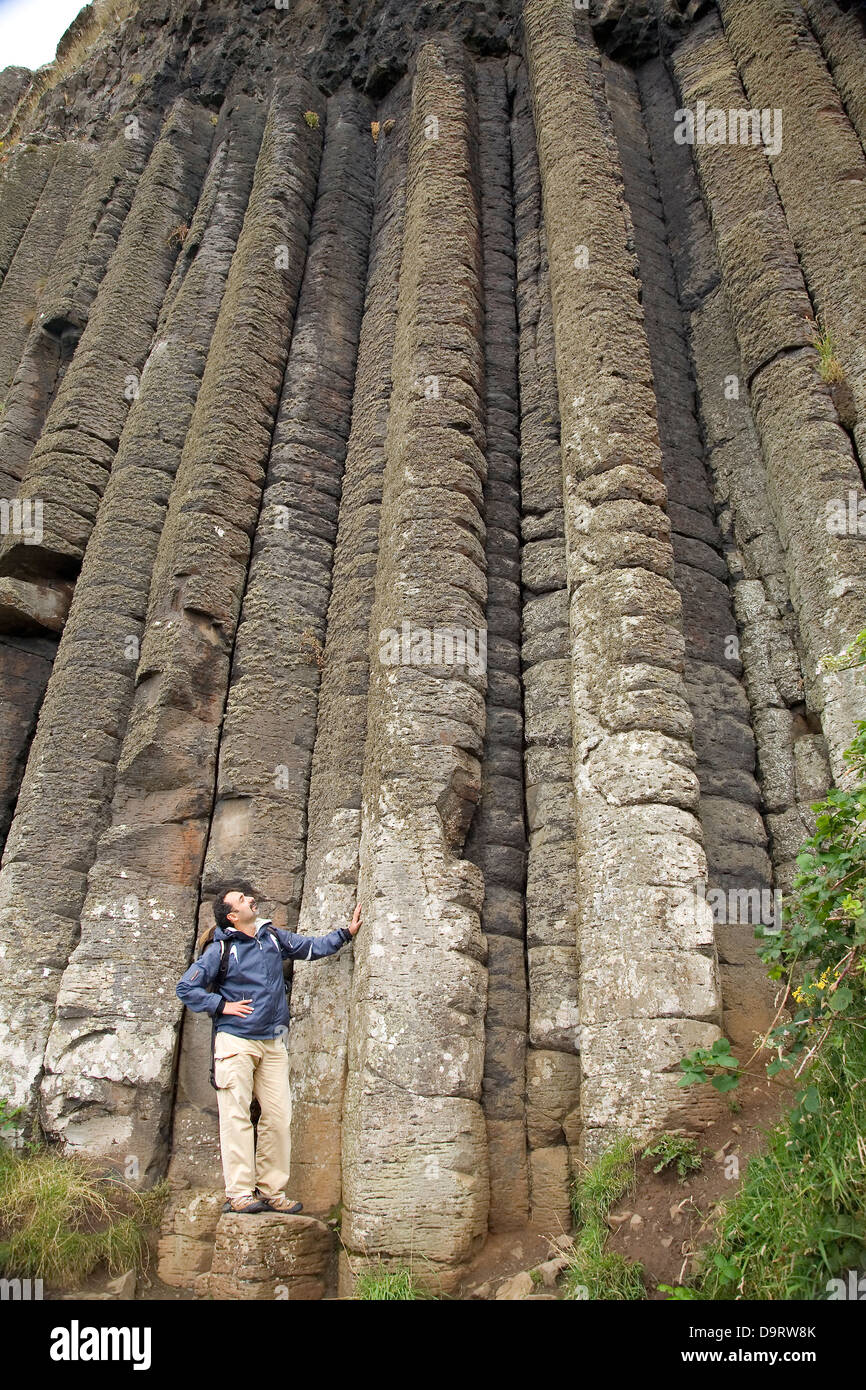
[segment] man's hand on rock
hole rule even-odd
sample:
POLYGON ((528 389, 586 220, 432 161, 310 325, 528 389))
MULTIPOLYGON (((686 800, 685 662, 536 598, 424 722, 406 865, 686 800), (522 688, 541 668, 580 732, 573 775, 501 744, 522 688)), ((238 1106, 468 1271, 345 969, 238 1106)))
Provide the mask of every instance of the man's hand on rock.
POLYGON ((361 906, 360 901, 356 906, 350 923, 348 929, 354 938, 361 926, 361 906))

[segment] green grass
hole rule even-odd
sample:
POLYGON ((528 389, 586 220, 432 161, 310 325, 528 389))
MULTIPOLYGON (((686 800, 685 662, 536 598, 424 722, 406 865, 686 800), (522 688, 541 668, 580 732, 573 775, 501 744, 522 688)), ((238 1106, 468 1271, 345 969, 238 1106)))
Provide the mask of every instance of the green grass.
POLYGON ((694 1281, 687 1296, 716 1300, 766 1300, 827 1299, 829 1280, 866 1265, 866 1038, 861 1032, 832 1040, 819 1056, 809 1076, 816 1110, 795 1110, 770 1133, 767 1151, 751 1159, 740 1192, 726 1205, 715 1239, 704 1254, 703 1271, 694 1281))
POLYGON ((844 371, 835 353, 835 344, 828 329, 821 332, 815 332, 813 341, 819 357, 819 373, 823 381, 829 384, 840 382, 844 380, 844 371))
POLYGON ((389 1269, 380 1265, 367 1269, 358 1276, 355 1285, 355 1298, 364 1301, 411 1301, 432 1300, 436 1297, 426 1290, 419 1281, 415 1273, 408 1267, 389 1269))
POLYGON ((573 1300, 577 1299, 631 1301, 646 1298, 642 1266, 604 1248, 609 1234, 606 1218, 611 1208, 633 1188, 635 1178, 633 1142, 626 1137, 620 1139, 595 1162, 572 1187, 571 1205, 577 1233, 573 1252, 563 1277, 563 1298, 573 1300))
POLYGON ((104 1176, 90 1161, 77 1157, 66 1157, 48 1148, 32 1146, 19 1151, 0 1144, 0 1274, 6 1277, 37 1277, 61 1288, 74 1288, 101 1264, 112 1274, 147 1265, 147 1231, 158 1224, 167 1193, 164 1184, 140 1195, 119 1180, 104 1176))

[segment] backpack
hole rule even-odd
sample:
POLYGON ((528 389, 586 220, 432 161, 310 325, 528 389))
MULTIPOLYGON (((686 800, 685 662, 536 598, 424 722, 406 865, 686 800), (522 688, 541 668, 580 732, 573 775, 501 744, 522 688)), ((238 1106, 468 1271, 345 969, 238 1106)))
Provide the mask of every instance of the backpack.
MULTIPOLYGON (((226 948, 228 944, 224 938, 219 941, 220 951, 220 960, 210 993, 211 992, 220 994, 228 969, 230 958, 230 952, 226 948)), ((219 1090, 215 1080, 215 1043, 217 1028, 217 1017, 213 1016, 212 1023, 211 1054, 209 1077, 210 1084, 215 1090, 219 1090)), ((273 931, 268 932, 278 949, 280 949, 278 939, 273 931)), ((285 981, 286 994, 288 999, 290 991, 290 978, 285 981)))

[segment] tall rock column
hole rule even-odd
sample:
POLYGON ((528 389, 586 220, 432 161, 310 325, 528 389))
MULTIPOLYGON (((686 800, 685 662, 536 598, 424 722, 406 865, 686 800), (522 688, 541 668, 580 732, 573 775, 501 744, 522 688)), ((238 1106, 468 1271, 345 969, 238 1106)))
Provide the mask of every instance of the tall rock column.
POLYGON ((5 402, 29 330, 38 319, 41 301, 53 260, 61 243, 70 213, 90 172, 92 156, 84 146, 69 142, 61 147, 31 218, 0 289, 0 404, 5 402))
POLYGON ((58 146, 51 144, 22 146, 15 153, 0 177, 0 285, 2 285, 58 154, 58 146))
MULTIPOLYGON (((750 143, 693 141, 695 164, 712 225, 727 304, 742 357, 754 418, 766 462, 768 495, 784 553, 788 588, 802 640, 804 683, 808 704, 820 714, 834 776, 845 776, 843 751, 850 741, 856 718, 866 718, 866 692, 858 672, 823 672, 821 658, 841 648, 866 626, 866 563, 860 536, 839 533, 827 523, 853 491, 857 507, 866 505, 861 473, 848 436, 841 426, 827 386, 821 381, 813 338, 815 324, 803 274, 764 148, 750 143)), ((747 109, 749 104, 717 14, 711 12, 692 27, 671 57, 683 111, 697 112, 697 102, 722 112, 747 109)))
POLYGON ((487 476, 484 492, 488 586, 486 659, 488 679, 486 727, 480 806, 472 824, 466 852, 484 873, 485 893, 481 922, 488 947, 488 978, 483 1093, 490 1171, 490 1229, 499 1230, 524 1225, 529 1215, 529 1178, 526 1147, 525 1092, 527 1005, 523 899, 526 866, 523 767, 523 714, 520 678, 520 555, 519 408, 515 298, 516 285, 507 86, 502 64, 495 62, 477 68, 484 271, 487 476))
POLYGON ((31 739, 56 651, 56 641, 42 637, 24 638, 5 634, 0 639, 0 850, 4 842, 17 798, 31 739))
POLYGON ((343 1239, 348 1251, 374 1257, 421 1260, 428 1279, 439 1269, 445 1288, 486 1230, 489 1191, 485 1126, 481 1104, 486 994, 485 944, 479 923, 484 884, 477 867, 459 856, 479 793, 485 721, 485 676, 477 660, 486 596, 482 489, 485 475, 484 394, 476 113, 471 78, 460 46, 436 39, 419 49, 413 97, 406 218, 371 646, 371 674, 360 855, 361 890, 366 924, 356 943, 343 1140, 343 1239))
MULTIPOLYGON (((571 8, 564 0, 527 0, 525 26, 548 237, 561 420, 571 655, 580 965, 582 1148, 590 1155, 621 1130, 646 1134, 685 1110, 676 1067, 682 1054, 719 1037, 720 995, 709 908, 696 899, 695 886, 706 877, 689 709, 684 686, 680 597, 672 581, 673 564, 649 353, 614 169, 597 110, 589 55, 592 38, 584 15, 577 44, 571 8)), ((691 1102, 689 1118, 700 1119, 700 1103, 691 1102)))
POLYGON ((22 498, 43 499, 44 533, 38 545, 28 545, 14 536, 7 536, 0 547, 0 573, 40 577, 74 577, 78 571, 112 465, 133 394, 129 384, 140 378, 178 252, 177 228, 188 226, 207 165, 213 133, 209 111, 180 97, 169 114, 145 170, 75 356, 52 405, 19 491, 22 498))
MULTIPOLYGON (((410 86, 406 80, 379 107, 375 201, 367 289, 354 387, 352 420, 343 479, 308 803, 308 828, 299 932, 319 936, 347 919, 356 900, 370 656, 369 639, 379 537, 387 419, 405 213, 410 86)), ((327 1212, 341 1200, 341 1130, 347 1056, 353 948, 324 961, 294 964, 290 1058, 292 1102, 291 1188, 313 1212, 327 1212)))
POLYGON ((532 1221, 547 1230, 566 1229, 570 1223, 570 1146, 579 1136, 578 976, 576 938, 576 864, 570 697, 571 683, 559 413, 549 273, 536 140, 526 66, 521 61, 515 75, 511 123, 519 337, 522 630, 525 790, 528 845, 525 901, 528 990, 528 1031, 526 1103, 532 1221))
MULTIPOLYGON (((140 393, 130 409, 88 548, 29 756, 0 870, 0 910, 7 925, 9 947, 0 990, 0 1088, 20 1103, 29 1102, 38 1083, 61 978, 77 936, 88 871, 110 812, 114 773, 132 699, 136 664, 152 571, 171 482, 178 465, 251 178, 239 168, 233 140, 221 140, 191 232, 200 253, 180 295, 170 294, 158 324, 159 338, 142 377, 140 393)), ((204 157, 215 133, 207 116, 199 126, 200 156, 204 157)), ((246 148, 248 167, 256 155, 246 148)))
MULTIPOLYGON (((682 597, 686 692, 695 722, 694 738, 701 795, 699 813, 707 852, 709 890, 746 891, 747 901, 768 902, 772 870, 754 773, 755 753, 748 698, 738 679, 742 667, 733 638, 736 628, 698 420, 686 321, 680 306, 664 216, 635 77, 626 67, 605 59, 603 66, 606 91, 620 154, 628 219, 632 225, 640 274, 643 310, 657 396, 657 409, 674 558, 674 581, 682 597), (723 744, 716 737, 721 726, 728 734, 723 744)), ((725 1032, 732 1042, 750 1050, 755 1032, 770 1025, 773 1016, 772 993, 746 928, 731 931, 717 924, 725 1032)))
POLYGON ((105 274, 150 151, 150 141, 143 125, 137 126, 135 140, 122 133, 107 141, 95 158, 93 172, 70 213, 64 238, 47 272, 44 287, 39 297, 37 314, 9 390, 0 422, 0 489, 15 494, 54 397, 88 320, 89 312, 105 274))
POLYGON ((303 118, 316 99, 307 81, 287 77, 276 84, 243 226, 234 255, 158 548, 132 707, 118 765, 109 825, 100 841, 81 918, 81 937, 64 975, 46 1059, 42 1114, 46 1131, 72 1145, 110 1159, 134 1154, 142 1179, 159 1171, 164 1161, 180 1006, 173 987, 190 960, 229 668, 304 262, 322 138, 303 118))
POLYGON ((829 66, 849 119, 858 133, 861 143, 866 153, 866 29, 863 22, 863 16, 854 10, 841 10, 836 0, 802 0, 803 6, 829 66))
MULTIPOLYGON (((866 466, 866 155, 848 118, 819 46, 811 32, 800 4, 792 0, 764 0, 760 7, 737 0, 723 0, 720 6, 725 32, 741 74, 750 107, 778 113, 773 119, 779 138, 766 142, 772 171, 808 289, 823 328, 830 332, 853 398, 853 410, 842 411, 856 441, 861 467, 866 466), (832 235, 828 235, 827 211, 832 208, 832 235)), ((862 44, 861 62, 866 66, 866 43, 862 44)))
MULTIPOLYGON (((366 274, 372 198, 373 143, 370 131, 371 103, 349 87, 330 98, 310 243, 232 661, 232 673, 220 742, 216 797, 204 865, 205 892, 234 877, 252 880, 263 908, 277 925, 296 929, 302 885, 311 753, 316 728, 319 658, 329 593, 341 475, 350 419, 354 369, 366 274)), ((185 1014, 173 1127, 172 1180, 210 1181, 219 1161, 215 1094, 208 1081, 211 1019, 185 1014)), ((213 922, 211 900, 201 908, 207 923, 213 922)))

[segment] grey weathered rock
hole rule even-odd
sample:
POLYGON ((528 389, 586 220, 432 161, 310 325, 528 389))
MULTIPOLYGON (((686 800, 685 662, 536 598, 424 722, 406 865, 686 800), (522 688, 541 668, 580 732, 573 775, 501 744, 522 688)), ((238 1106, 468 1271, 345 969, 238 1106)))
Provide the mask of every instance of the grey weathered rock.
POLYGON ((197 1277, 195 1284, 197 1294, 217 1299, 307 1301, 320 1299, 324 1293, 335 1242, 333 1234, 326 1225, 309 1217, 262 1213, 253 1217, 228 1213, 220 1215, 216 1228, 211 1268, 197 1277))
MULTIPOLYGON (((360 333, 352 419, 345 460, 308 802, 309 817, 299 931, 319 935, 349 917, 356 899, 369 671, 368 634, 375 590, 375 557, 378 549, 387 405, 390 391, 405 206, 410 93, 404 83, 376 110, 381 132, 391 119, 395 126, 376 142, 376 217, 372 228, 366 300, 360 333)), ((312 1211, 329 1211, 341 1198, 341 1133, 346 1067, 353 951, 343 950, 334 960, 295 966, 290 1066, 293 1101, 292 1174, 312 1211)))
POLYGON ((158 1275, 163 1282, 174 1287, 193 1287, 198 1276, 209 1272, 213 1261, 215 1240, 225 1198, 223 1190, 212 1190, 202 1187, 192 1187, 176 1192, 169 1204, 164 1217, 160 1236, 158 1256, 158 1275))
MULTIPOLYGON (((380 0, 284 7, 141 0, 124 19, 82 12, 60 44, 69 70, 0 73, 0 922, 0 1089, 52 1138, 150 1182, 168 1173, 172 1196, 159 1244, 165 1282, 216 1298, 351 1297, 358 1269, 407 1266, 438 1293, 456 1291, 489 1232, 516 1231, 568 1250, 573 1176, 617 1135, 705 1125, 713 1103, 676 1085, 681 1055, 720 1035, 749 1048, 772 1003, 752 935, 793 877, 798 850, 866 704, 861 676, 818 668, 866 625, 863 173, 866 132, 866 32, 853 7, 826 0, 613 0, 585 9, 566 0, 380 0), (249 877, 275 923, 320 935, 363 906, 363 931, 336 959, 294 968, 292 1191, 304 1202, 305 1218, 223 1217, 215 1093, 208 1084, 209 1019, 182 1013, 174 992, 222 878, 249 877), (702 101, 723 113, 780 107, 783 143, 675 138, 679 122, 702 101), (846 381, 824 382, 813 340, 816 323, 830 330, 846 381), (327 1225, 341 1211, 341 1255, 327 1225)), ((517 1297, 552 1299, 522 1273, 517 1297)), ((520 1233, 508 1268, 527 1264, 520 1233)))
POLYGON ((485 942, 479 925, 484 878, 461 853, 479 792, 485 721, 485 673, 467 657, 449 667, 431 646, 426 661, 408 665, 382 662, 381 634, 448 627, 476 637, 483 625, 486 588, 482 509, 484 475, 484 364, 481 343, 477 122, 471 72, 455 45, 442 41, 423 46, 419 54, 411 120, 405 235, 392 376, 375 601, 371 625, 371 663, 360 851, 361 895, 367 924, 355 947, 343 1141, 343 1238, 349 1249, 376 1256, 386 1236, 391 1252, 423 1257, 445 1276, 474 1251, 486 1228, 489 1184, 481 1091, 486 993, 485 942), (428 137, 428 113, 439 113, 436 139, 428 137))
POLYGON ((170 982, 183 971, 195 933, 196 893, 208 826, 212 783, 200 784, 202 768, 213 770, 227 673, 299 287, 321 136, 302 119, 312 97, 307 83, 287 78, 273 97, 251 192, 155 558, 135 691, 118 764, 110 818, 90 872, 78 946, 64 979, 46 1064, 44 1121, 48 1128, 107 1156, 136 1154, 143 1174, 162 1161, 167 1107, 166 1078, 171 1075, 180 1007, 170 982), (134 932, 146 932, 151 949, 141 953, 134 932), (282 269, 281 245, 289 246, 288 270, 282 269), (285 193, 285 166, 297 169, 285 193), (268 322, 278 345, 258 330, 268 322), (115 973, 124 959, 122 987, 115 973), (151 777, 161 789, 152 795, 151 777))

